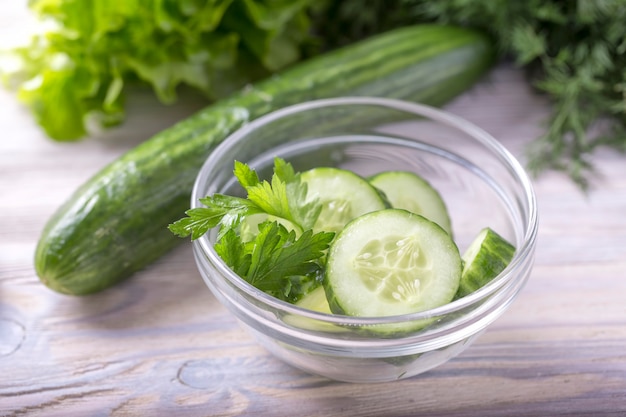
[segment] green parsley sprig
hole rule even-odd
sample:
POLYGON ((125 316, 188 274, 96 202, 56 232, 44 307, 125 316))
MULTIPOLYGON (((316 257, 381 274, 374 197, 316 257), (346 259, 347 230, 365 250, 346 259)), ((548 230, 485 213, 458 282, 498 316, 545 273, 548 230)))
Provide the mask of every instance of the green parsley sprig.
POLYGON ((335 234, 325 232, 313 233, 312 228, 322 208, 317 200, 307 200, 307 187, 290 164, 279 158, 275 158, 273 175, 270 182, 260 180, 256 172, 246 164, 236 161, 234 168, 235 177, 247 192, 247 199, 217 193, 199 200, 205 206, 188 210, 185 217, 168 226, 171 232, 181 237, 191 236, 192 240, 197 239, 213 228, 219 227, 215 250, 230 268, 249 283, 271 295, 293 303, 321 283, 321 273, 325 252, 335 234), (242 237, 241 228, 244 219, 255 214, 264 214, 268 219, 258 224, 258 233, 253 233, 250 241, 242 237))

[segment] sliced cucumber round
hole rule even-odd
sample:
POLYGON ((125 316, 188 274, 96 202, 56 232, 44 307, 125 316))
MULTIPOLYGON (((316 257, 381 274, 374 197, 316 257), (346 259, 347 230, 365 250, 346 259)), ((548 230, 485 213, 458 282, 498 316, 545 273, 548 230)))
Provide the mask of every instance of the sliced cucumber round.
POLYGON ((444 201, 438 191, 434 188, 424 179, 415 173, 407 171, 386 171, 373 176, 368 180, 372 185, 383 192, 393 208, 398 208, 407 210, 414 213, 419 214, 440 225, 447 233, 452 234, 451 221, 444 201))
POLYGON ((473 292, 485 285, 496 277, 503 271, 513 258, 515 251, 515 247, 508 241, 488 227, 481 230, 464 253, 462 257, 463 263, 463 267, 461 279, 455 299, 460 298, 473 292))
POLYGON ((386 209, 363 215, 348 223, 342 231, 338 233, 329 249, 324 284, 332 313, 364 317, 375 317, 407 314, 434 308, 450 302, 457 291, 461 274, 461 260, 458 248, 449 235, 439 226, 422 216, 400 209, 386 209))
POLYGON ((366 180, 353 172, 337 168, 325 167, 321 167, 302 172, 301 177, 308 187, 307 199, 311 200, 317 197, 322 205, 322 209, 313 228, 313 232, 339 232, 351 220, 361 215, 369 212, 383 209, 387 207, 384 200, 378 191, 366 180))

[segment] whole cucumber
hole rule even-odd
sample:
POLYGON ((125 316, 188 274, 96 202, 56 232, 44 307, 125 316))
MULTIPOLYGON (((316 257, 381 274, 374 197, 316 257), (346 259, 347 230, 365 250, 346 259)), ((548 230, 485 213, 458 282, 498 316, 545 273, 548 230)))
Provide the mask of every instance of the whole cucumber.
POLYGON ((198 171, 213 148, 242 125, 271 111, 308 100, 350 95, 387 97, 415 101, 440 106, 473 85, 492 65, 495 54, 490 40, 480 33, 461 28, 435 25, 418 25, 394 30, 308 60, 211 105, 185 120, 157 134, 111 163, 82 185, 55 213, 44 228, 35 252, 35 269, 42 282, 52 289, 62 293, 78 295, 93 293, 109 287, 125 279, 166 253, 181 241, 168 230, 167 225, 183 216, 190 203, 191 190, 198 171))

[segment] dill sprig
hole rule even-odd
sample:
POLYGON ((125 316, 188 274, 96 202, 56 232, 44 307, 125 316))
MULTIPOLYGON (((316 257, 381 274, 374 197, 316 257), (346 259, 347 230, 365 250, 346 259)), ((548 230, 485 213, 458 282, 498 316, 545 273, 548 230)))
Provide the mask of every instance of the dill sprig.
POLYGON ((513 59, 519 66, 528 69, 529 82, 540 91, 548 95, 553 102, 552 112, 546 119, 546 132, 530 144, 527 151, 529 169, 536 175, 547 169, 557 169, 565 172, 585 190, 590 186, 590 177, 594 170, 591 155, 598 147, 607 146, 622 151, 626 150, 626 23, 626 0, 527 0, 523 1, 495 0, 484 1, 480 0, 372 0, 373 7, 363 8, 360 0, 343 0, 333 6, 330 19, 344 28, 344 38, 331 37, 327 40, 342 43, 350 42, 345 36, 362 37, 392 27, 427 22, 436 22, 474 27, 491 34, 503 58, 513 59))

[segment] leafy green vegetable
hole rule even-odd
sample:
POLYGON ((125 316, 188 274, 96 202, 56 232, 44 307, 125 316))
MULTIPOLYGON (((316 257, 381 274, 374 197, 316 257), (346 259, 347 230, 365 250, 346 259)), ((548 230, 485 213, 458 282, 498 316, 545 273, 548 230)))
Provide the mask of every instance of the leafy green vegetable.
POLYGON ((104 127, 120 123, 124 117, 124 94, 129 84, 139 81, 150 85, 162 102, 169 103, 175 100, 177 86, 187 85, 204 93, 211 100, 224 96, 248 82, 265 76, 298 60, 311 39, 306 11, 312 0, 129 0, 120 1, 100 0, 31 0, 29 6, 39 17, 54 23, 54 27, 43 34, 34 35, 29 45, 15 49, 12 54, 19 63, 16 69, 2 71, 8 85, 18 90, 18 97, 32 109, 38 122, 50 137, 59 140, 76 140, 88 134, 89 126, 95 121, 104 127))
POLYGON ((311 227, 321 210, 321 205, 315 200, 306 200, 307 187, 290 164, 279 158, 274 159, 274 174, 269 182, 260 180, 256 172, 246 164, 236 161, 234 165, 234 174, 247 193, 246 199, 217 193, 199 200, 207 207, 191 209, 186 212, 187 216, 170 225, 169 229, 178 236, 196 239, 203 235, 211 228, 220 227, 215 249, 218 254, 233 271, 256 287, 280 299, 294 302, 321 283, 322 260, 334 234, 325 232, 313 234, 311 227), (264 221, 259 226, 259 230, 250 241, 243 240, 239 230, 244 217, 260 213, 286 220, 299 230, 289 230, 277 221, 264 221))

